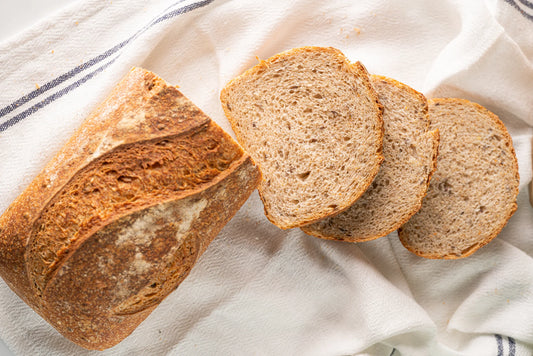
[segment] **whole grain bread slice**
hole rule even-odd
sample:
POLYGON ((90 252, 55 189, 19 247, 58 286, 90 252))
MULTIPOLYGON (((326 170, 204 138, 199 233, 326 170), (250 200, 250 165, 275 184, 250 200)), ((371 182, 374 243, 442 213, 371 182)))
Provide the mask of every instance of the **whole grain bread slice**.
POLYGON ((511 138, 504 125, 497 116, 480 105, 463 99, 446 98, 429 100, 429 111, 431 123, 430 127, 439 129, 441 137, 436 169, 421 208, 408 222, 399 229, 399 238, 404 246, 417 255, 428 258, 455 259, 469 256, 497 236, 517 208, 516 202, 519 183, 518 165, 511 138))
POLYGON ((308 234, 323 238, 357 242, 372 240, 384 236, 397 229, 419 210, 428 187, 430 178, 435 168, 438 145, 438 130, 429 131, 428 105, 424 95, 395 80, 381 76, 371 75, 372 83, 384 108, 383 116, 384 126, 383 152, 385 159, 370 188, 347 210, 339 214, 302 227, 302 230, 308 234))
POLYGON ((358 62, 351 64, 339 50, 333 48, 311 47, 302 47, 283 52, 260 63, 228 83, 221 93, 222 106, 238 140, 259 166, 264 177, 258 189, 264 205, 266 215, 271 222, 283 229, 298 227, 338 213, 346 209, 363 194, 374 178, 383 159, 382 152, 383 125, 381 108, 365 67, 358 62))

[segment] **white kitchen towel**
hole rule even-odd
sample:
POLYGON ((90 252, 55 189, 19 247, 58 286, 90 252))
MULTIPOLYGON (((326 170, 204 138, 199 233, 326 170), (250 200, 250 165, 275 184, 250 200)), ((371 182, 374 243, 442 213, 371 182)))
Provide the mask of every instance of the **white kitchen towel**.
POLYGON ((298 229, 283 231, 268 223, 256 192, 218 236, 184 282, 122 343, 104 352, 86 351, 66 340, 0 282, 0 337, 15 355, 471 355, 533 355, 533 208, 529 207, 527 185, 531 179, 531 138, 533 134, 533 3, 529 0, 444 1, 408 0, 321 1, 317 0, 206 0, 200 1, 80 0, 15 37, 0 44, 0 212, 4 211, 132 65, 149 69, 175 85, 226 130, 231 133, 217 97, 226 82, 261 60, 289 48, 307 45, 332 46, 341 49, 352 61, 361 60, 370 72, 393 77, 432 97, 445 96, 466 98, 478 102, 498 114, 511 133, 519 162, 521 180, 517 211, 496 240, 466 259, 451 261, 427 260, 414 255, 403 248, 395 233, 375 241, 357 244, 321 240, 304 234, 298 229))

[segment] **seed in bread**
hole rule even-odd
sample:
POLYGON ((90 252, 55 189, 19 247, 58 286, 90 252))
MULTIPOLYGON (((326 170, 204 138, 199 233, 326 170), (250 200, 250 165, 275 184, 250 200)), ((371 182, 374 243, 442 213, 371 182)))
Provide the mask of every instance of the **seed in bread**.
POLYGON ((476 103, 461 99, 446 98, 429 100, 430 128, 440 130, 440 143, 436 169, 421 208, 408 222, 399 229, 399 238, 404 246, 417 255, 428 258, 455 259, 469 256, 497 236, 517 208, 516 202, 519 182, 518 165, 511 138, 503 124, 496 115, 476 103))
POLYGON ((372 75, 372 83, 384 108, 383 116, 384 126, 383 152, 385 159, 371 186, 350 208, 339 214, 302 227, 302 230, 308 234, 323 238, 357 242, 372 240, 386 235, 394 231, 409 219, 420 208, 429 184, 430 177, 435 168, 438 145, 438 130, 429 131, 428 105, 424 95, 395 80, 381 76, 372 75))
POLYGON ((362 195, 374 178, 383 159, 382 152, 383 123, 381 109, 365 68, 359 62, 351 64, 341 52, 333 48, 303 47, 286 51, 261 62, 227 84, 221 93, 222 107, 239 141, 259 166, 264 177, 258 189, 264 205, 266 215, 274 224, 283 229, 298 227, 338 213, 347 208, 362 195))

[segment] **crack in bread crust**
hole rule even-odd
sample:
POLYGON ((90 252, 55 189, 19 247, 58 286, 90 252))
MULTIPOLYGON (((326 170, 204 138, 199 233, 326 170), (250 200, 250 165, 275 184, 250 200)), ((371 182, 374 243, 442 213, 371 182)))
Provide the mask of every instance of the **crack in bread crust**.
POLYGON ((438 130, 429 131, 428 105, 425 96, 404 84, 387 77, 371 75, 372 82, 384 109, 383 117, 385 130, 383 144, 384 161, 372 184, 358 200, 344 212, 303 227, 305 233, 321 238, 354 242, 368 241, 382 237, 394 231, 408 220, 420 207, 432 174, 435 169, 439 138, 438 130))
POLYGON ((50 276, 73 247, 78 240, 83 241, 86 232, 107 224, 109 220, 137 209, 141 209, 155 200, 177 199, 188 191, 200 188, 202 184, 208 183, 243 154, 227 141, 218 141, 219 130, 214 125, 203 125, 183 135, 161 139, 151 142, 142 142, 120 147, 92 162, 75 176, 49 203, 34 224, 34 229, 29 241, 26 255, 29 274, 38 295, 42 293, 50 276))
POLYGON ((99 348, 107 348, 123 338, 184 280, 211 241, 241 206, 258 183, 260 175, 249 156, 243 156, 213 180, 210 185, 187 197, 163 202, 125 216, 90 234, 64 261, 51 277, 42 295, 50 311, 49 319, 61 321, 63 334, 83 345, 100 345, 99 348), (94 288, 83 288, 86 284, 94 288))

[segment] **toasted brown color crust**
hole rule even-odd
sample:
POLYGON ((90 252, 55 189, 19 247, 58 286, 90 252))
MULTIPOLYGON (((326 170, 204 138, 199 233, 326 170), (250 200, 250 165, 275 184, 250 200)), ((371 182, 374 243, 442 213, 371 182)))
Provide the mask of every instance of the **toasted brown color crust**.
POLYGON ((518 194, 519 178, 518 165, 511 137, 504 125, 495 114, 478 104, 463 99, 447 98, 438 98, 429 101, 431 124, 439 128, 441 136, 437 166, 427 194, 418 213, 398 230, 400 240, 407 249, 422 257, 434 259, 455 259, 467 257, 488 243, 499 234, 517 208, 516 199, 518 194))
POLYGON ((109 96, 88 118, 60 151, 0 218, 0 274, 11 288, 45 319, 67 338, 88 349, 104 349, 115 345, 132 332, 166 296, 178 286, 214 237, 240 207, 259 183, 260 173, 251 159, 231 137, 177 90, 149 71, 134 68, 113 90, 109 96))

